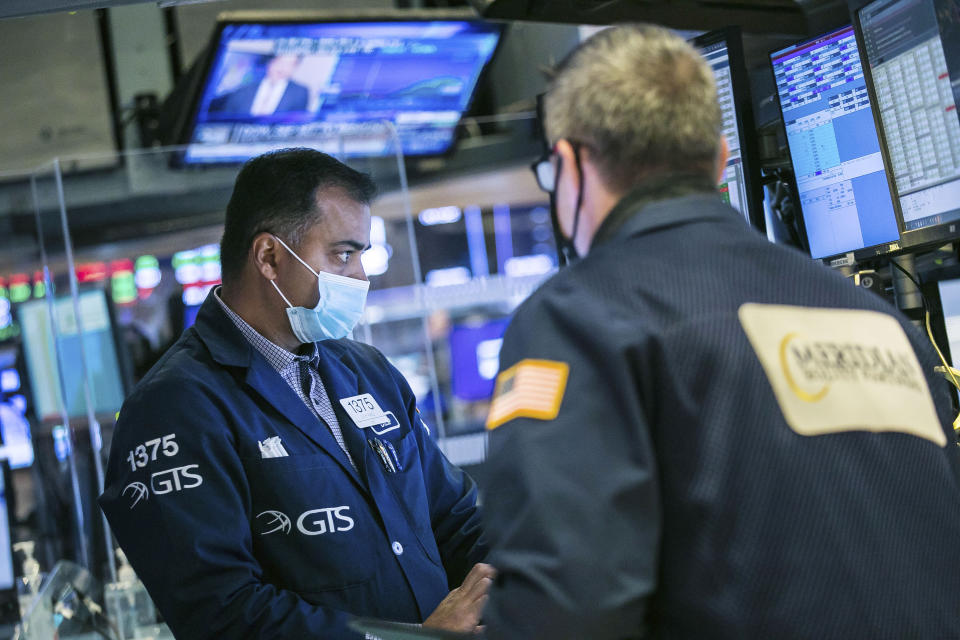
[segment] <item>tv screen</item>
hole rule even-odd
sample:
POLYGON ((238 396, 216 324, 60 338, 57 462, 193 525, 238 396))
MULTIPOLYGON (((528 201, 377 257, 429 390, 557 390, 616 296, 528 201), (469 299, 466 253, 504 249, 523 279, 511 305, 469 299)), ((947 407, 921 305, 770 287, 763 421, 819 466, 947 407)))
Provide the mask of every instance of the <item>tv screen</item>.
POLYGON ((335 22, 224 22, 217 28, 212 57, 195 109, 184 159, 185 164, 236 163, 272 149, 304 145, 343 157, 391 155, 397 151, 383 122, 395 126, 404 154, 415 156, 443 154, 453 145, 457 123, 470 104, 478 79, 498 44, 502 26, 477 21, 453 20, 445 21, 335 22))

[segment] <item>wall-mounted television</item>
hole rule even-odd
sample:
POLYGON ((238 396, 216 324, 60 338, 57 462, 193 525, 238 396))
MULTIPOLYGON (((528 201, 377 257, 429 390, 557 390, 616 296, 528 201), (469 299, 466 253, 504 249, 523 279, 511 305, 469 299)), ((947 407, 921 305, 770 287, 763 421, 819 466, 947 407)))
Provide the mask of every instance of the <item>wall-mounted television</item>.
POLYGON ((279 147, 308 146, 342 157, 394 155, 396 149, 384 121, 396 128, 403 154, 410 156, 440 155, 451 149, 460 118, 469 108, 480 76, 496 50, 503 26, 467 19, 386 19, 342 22, 304 18, 297 20, 265 14, 224 14, 215 30, 204 79, 201 84, 186 133, 184 164, 237 163, 279 147))

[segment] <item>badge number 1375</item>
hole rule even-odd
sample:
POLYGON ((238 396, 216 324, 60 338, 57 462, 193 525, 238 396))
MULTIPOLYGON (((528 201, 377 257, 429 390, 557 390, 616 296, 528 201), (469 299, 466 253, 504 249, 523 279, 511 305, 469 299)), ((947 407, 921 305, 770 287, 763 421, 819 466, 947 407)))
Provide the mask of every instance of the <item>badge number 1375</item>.
POLYGON ((356 426, 362 429, 389 421, 384 412, 371 394, 368 393, 339 400, 341 404, 347 412, 348 416, 352 419, 356 426))
POLYGON ((176 434, 169 434, 159 438, 153 439, 137 446, 129 452, 127 459, 131 466, 132 471, 141 468, 146 467, 148 463, 158 459, 158 452, 167 457, 175 457, 179 451, 179 447, 175 440, 176 434))

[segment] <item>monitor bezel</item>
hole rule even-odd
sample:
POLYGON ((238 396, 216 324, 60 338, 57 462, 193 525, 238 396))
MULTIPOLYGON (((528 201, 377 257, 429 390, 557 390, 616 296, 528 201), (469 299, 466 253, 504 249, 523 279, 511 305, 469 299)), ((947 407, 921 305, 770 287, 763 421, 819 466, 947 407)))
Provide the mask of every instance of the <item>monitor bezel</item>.
POLYGON ((428 10, 402 11, 379 10, 371 11, 296 11, 244 11, 226 12, 219 14, 203 55, 202 72, 193 88, 187 117, 183 120, 177 140, 178 145, 183 147, 173 162, 175 166, 189 168, 236 166, 242 165, 246 160, 220 160, 205 162, 191 161, 187 159, 200 110, 201 102, 216 60, 224 28, 231 25, 246 24, 294 25, 299 24, 412 22, 469 22, 495 26, 500 31, 497 43, 489 58, 481 70, 467 104, 463 110, 449 145, 444 151, 427 154, 408 154, 404 151, 402 156, 420 159, 449 157, 455 152, 459 136, 460 123, 473 108, 478 90, 487 77, 501 49, 508 25, 501 22, 479 19, 474 12, 453 10, 432 11, 428 10))
POLYGON ((768 53, 769 69, 773 79, 777 105, 784 131, 784 137, 791 169, 797 200, 796 205, 800 213, 800 223, 803 235, 807 245, 807 253, 815 260, 820 260, 828 265, 846 261, 846 257, 853 253, 853 263, 880 257, 895 255, 902 251, 902 217, 899 200, 896 195, 885 146, 880 138, 881 134, 878 114, 875 108, 875 97, 870 88, 870 82, 866 80, 865 62, 862 54, 861 42, 855 26, 851 23, 817 35, 813 37, 800 40, 786 47, 781 47, 768 53), (864 70, 871 112, 881 149, 881 156, 897 224, 898 238, 892 241, 814 258, 810 249, 809 236, 807 232, 805 215, 799 199, 800 195, 796 182, 796 169, 790 149, 789 137, 786 132, 785 118, 779 90, 777 86, 774 64, 774 57, 792 48, 811 43, 848 29, 853 29, 861 65, 864 70))
POLYGON ((735 105, 739 140, 747 193, 749 214, 748 218, 752 227, 764 232, 766 227, 764 214, 760 157, 757 137, 749 134, 756 131, 754 120, 754 107, 743 47, 742 31, 739 26, 728 26, 707 32, 689 40, 692 45, 699 49, 722 42, 726 45, 730 68, 732 92, 735 105))
MULTIPOLYGON (((898 191, 892 166, 886 134, 878 108, 874 113, 883 160, 888 176, 888 180, 895 202, 902 253, 910 253, 932 248, 960 240, 960 219, 914 230, 906 230, 898 191)), ((862 52, 861 61, 872 106, 878 104, 871 66, 868 62, 861 15, 864 10, 882 2, 889 2, 889 0, 874 0, 856 9, 853 22, 859 48, 862 52)))

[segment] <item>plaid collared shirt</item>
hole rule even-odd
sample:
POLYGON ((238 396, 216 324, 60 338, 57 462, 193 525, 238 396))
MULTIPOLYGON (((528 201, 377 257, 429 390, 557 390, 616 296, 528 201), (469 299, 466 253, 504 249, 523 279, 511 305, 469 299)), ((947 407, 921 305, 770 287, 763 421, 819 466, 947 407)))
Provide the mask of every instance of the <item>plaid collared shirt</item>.
POLYGON ((214 297, 228 316, 254 348, 266 359, 318 419, 327 425, 338 444, 345 454, 353 467, 357 468, 346 446, 338 420, 317 369, 319 357, 316 344, 312 344, 312 353, 303 355, 293 353, 277 345, 260 334, 222 301, 219 288, 215 290, 214 297))

